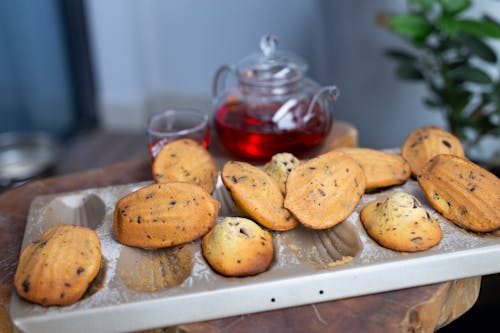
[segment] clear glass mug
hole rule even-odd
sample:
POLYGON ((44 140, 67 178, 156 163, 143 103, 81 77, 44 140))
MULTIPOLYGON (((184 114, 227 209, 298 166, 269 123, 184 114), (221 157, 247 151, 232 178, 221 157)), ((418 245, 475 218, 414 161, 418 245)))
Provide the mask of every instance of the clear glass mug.
POLYGON ((188 138, 194 140, 204 147, 208 149, 211 140, 208 114, 200 110, 189 108, 171 108, 155 114, 148 119, 146 131, 148 144, 148 149, 153 159, 166 143, 182 138, 188 138))

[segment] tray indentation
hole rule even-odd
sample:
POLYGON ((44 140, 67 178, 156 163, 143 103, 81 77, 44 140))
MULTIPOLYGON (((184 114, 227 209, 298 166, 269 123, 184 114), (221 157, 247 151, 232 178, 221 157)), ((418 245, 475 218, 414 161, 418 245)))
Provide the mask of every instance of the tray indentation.
POLYGON ((361 252, 362 247, 360 238, 354 226, 346 220, 331 228, 323 230, 315 230, 300 226, 292 230, 279 235, 280 242, 286 245, 301 262, 305 262, 321 269, 326 269, 350 262, 354 258, 361 252))
POLYGON ((69 224, 82 226, 95 230, 103 223, 105 215, 105 205, 101 198, 94 194, 74 194, 58 197, 56 198, 49 203, 43 214, 40 223, 41 230, 46 230, 52 226, 63 224, 69 224))
POLYGON ((190 276, 194 262, 193 255, 189 245, 182 245, 170 248, 150 250, 135 248, 126 246, 122 247, 117 263, 116 271, 125 286, 137 292, 150 292, 163 290, 180 285, 184 280, 190 276))

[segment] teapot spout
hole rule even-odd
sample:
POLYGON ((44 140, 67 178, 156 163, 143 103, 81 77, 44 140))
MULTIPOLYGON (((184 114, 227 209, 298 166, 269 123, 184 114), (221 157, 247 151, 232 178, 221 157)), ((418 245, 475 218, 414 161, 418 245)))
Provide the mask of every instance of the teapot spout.
POLYGON ((325 118, 327 127, 325 128, 329 129, 333 121, 333 103, 338 97, 340 93, 337 86, 332 85, 323 87, 314 95, 308 107, 306 115, 303 118, 303 123, 306 124, 314 118, 315 114, 314 109, 316 104, 319 104, 320 109, 322 109, 324 113, 325 118))

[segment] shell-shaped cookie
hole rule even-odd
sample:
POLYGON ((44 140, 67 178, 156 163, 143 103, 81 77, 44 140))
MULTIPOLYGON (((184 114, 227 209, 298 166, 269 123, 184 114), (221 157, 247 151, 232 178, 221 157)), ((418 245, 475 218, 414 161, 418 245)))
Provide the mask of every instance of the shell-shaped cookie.
POLYGON ((190 242, 204 235, 213 227, 220 208, 220 203, 201 187, 190 183, 176 182, 162 184, 151 184, 129 194, 118 201, 114 209, 113 231, 116 239, 123 244, 141 248, 159 248, 175 246, 190 242))
POLYGON ((456 224, 466 229, 477 232, 489 232, 500 228, 500 181, 498 177, 470 161, 453 155, 437 155, 427 164, 418 178, 418 182, 427 199, 434 209, 456 224))
POLYGON ((369 190, 396 185, 403 183, 411 177, 411 170, 409 165, 403 157, 397 154, 366 148, 340 148, 336 150, 344 152, 356 161, 362 168, 366 178, 366 189, 369 190))
POLYGON ((442 232, 439 223, 431 217, 416 198, 407 193, 398 192, 386 199, 374 201, 364 206, 360 213, 360 219, 368 234, 378 243, 384 247, 397 251, 410 252, 424 251, 438 244, 442 238, 442 232))
POLYGON ((286 186, 285 206, 305 226, 315 229, 323 229, 331 227, 343 221, 353 212, 364 193, 366 180, 363 171, 357 162, 346 154, 338 151, 332 151, 301 163, 292 170, 287 179, 286 186))
POLYGON ((20 256, 19 263, 15 275, 15 287, 20 297, 45 306, 56 305, 70 305, 80 300, 99 271, 101 263, 101 245, 98 237, 94 231, 84 227, 69 225, 60 225, 49 228, 37 239, 24 248, 20 256))
POLYGON ((224 165, 221 175, 222 182, 229 191, 233 199, 237 206, 256 222, 270 229, 278 231, 290 230, 296 227, 298 223, 292 215, 284 206, 284 198, 277 184, 270 176, 260 169, 246 162, 230 161, 224 165))
POLYGON ((239 217, 227 217, 219 223, 208 233, 202 239, 202 252, 204 257, 212 268, 221 274, 228 276, 243 276, 254 275, 266 271, 269 267, 273 258, 273 241, 270 233, 251 220, 239 217))
POLYGON ((300 160, 292 154, 284 152, 273 155, 270 161, 264 165, 263 170, 276 181, 282 193, 285 194, 286 189, 285 185, 288 175, 294 167, 300 163, 300 160))
POLYGON ((410 165, 413 177, 416 177, 420 174, 423 168, 430 159, 435 156, 441 154, 449 154, 461 157, 465 156, 463 148, 460 141, 453 135, 449 132, 436 126, 425 126, 416 129, 409 134, 402 147, 401 153, 402 155, 410 165))
POLYGON ((168 143, 162 148, 154 160, 152 166, 152 175, 154 180, 159 183, 163 183, 175 181, 188 182, 198 185, 204 188, 207 192, 212 193, 216 185, 218 171, 214 160, 208 151, 202 146, 195 141, 190 139, 180 139, 168 143))

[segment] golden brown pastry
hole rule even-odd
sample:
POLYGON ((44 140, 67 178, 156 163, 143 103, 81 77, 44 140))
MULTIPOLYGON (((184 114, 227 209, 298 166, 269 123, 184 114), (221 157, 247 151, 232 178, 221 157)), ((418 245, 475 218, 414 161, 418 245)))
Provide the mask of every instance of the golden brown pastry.
POLYGON ((369 190, 396 185, 404 183, 411 175, 411 170, 409 165, 401 155, 368 148, 340 148, 335 150, 337 150, 345 153, 355 160, 362 168, 366 178, 366 190, 369 190))
POLYGON ((285 186, 286 180, 288 176, 292 169, 300 163, 300 160, 292 154, 284 152, 286 153, 280 153, 273 155, 270 161, 264 165, 263 170, 276 181, 282 193, 285 194, 286 189, 285 186))
POLYGON ((284 198, 277 184, 270 176, 260 169, 250 164, 244 162, 230 161, 224 165, 221 175, 221 179, 225 186, 230 192, 233 199, 237 206, 256 222, 270 229, 280 231, 289 230, 294 228, 299 224, 288 210, 284 208, 283 203, 284 198))
POLYGON ((159 183, 173 182, 177 181, 188 182, 198 185, 204 188, 207 192, 212 193, 216 185, 218 171, 214 160, 207 150, 195 141, 190 139, 180 139, 168 143, 162 148, 154 160, 152 166, 152 175, 154 180, 159 183))
POLYGON ((434 219, 430 215, 422 206, 416 198, 408 193, 398 192, 387 198, 382 200, 376 200, 364 206, 360 213, 360 219, 368 234, 378 243, 384 247, 397 251, 410 252, 424 251, 438 244, 442 238, 442 232, 439 223, 434 219))
POLYGON ((436 126, 423 126, 411 132, 403 144, 401 152, 403 157, 410 165, 413 177, 417 177, 428 161, 433 157, 440 154, 449 154, 461 157, 465 156, 463 148, 459 140, 449 132, 436 126))
POLYGON ((489 232, 500 228, 500 181, 498 177, 470 161, 453 155, 437 155, 425 167, 418 178, 418 182, 431 206, 445 217, 463 228, 477 232, 489 232))
POLYGON ((80 300, 99 271, 101 263, 101 246, 99 238, 93 230, 79 226, 67 225, 60 225, 48 229, 38 238, 23 249, 15 275, 14 284, 19 295, 26 300, 46 306, 57 305, 63 306, 72 304, 80 300))
POLYGON ((221 204, 201 187, 190 183, 176 182, 162 184, 154 184, 146 186, 120 199, 117 203, 114 211, 113 230, 116 239, 123 244, 143 248, 159 248, 176 246, 190 242, 206 234, 214 225, 221 204))
POLYGON ((286 193, 284 205, 303 225, 315 229, 322 229, 329 228, 343 221, 353 212, 365 190, 365 174, 357 162, 346 154, 338 151, 332 151, 302 163, 294 168, 288 176, 286 184, 286 193))
POLYGON ((212 268, 216 271, 226 276, 243 276, 254 275, 266 271, 269 267, 273 258, 273 241, 270 233, 251 220, 239 217, 227 217, 219 223, 207 234, 202 239, 202 252, 204 257, 212 268))

